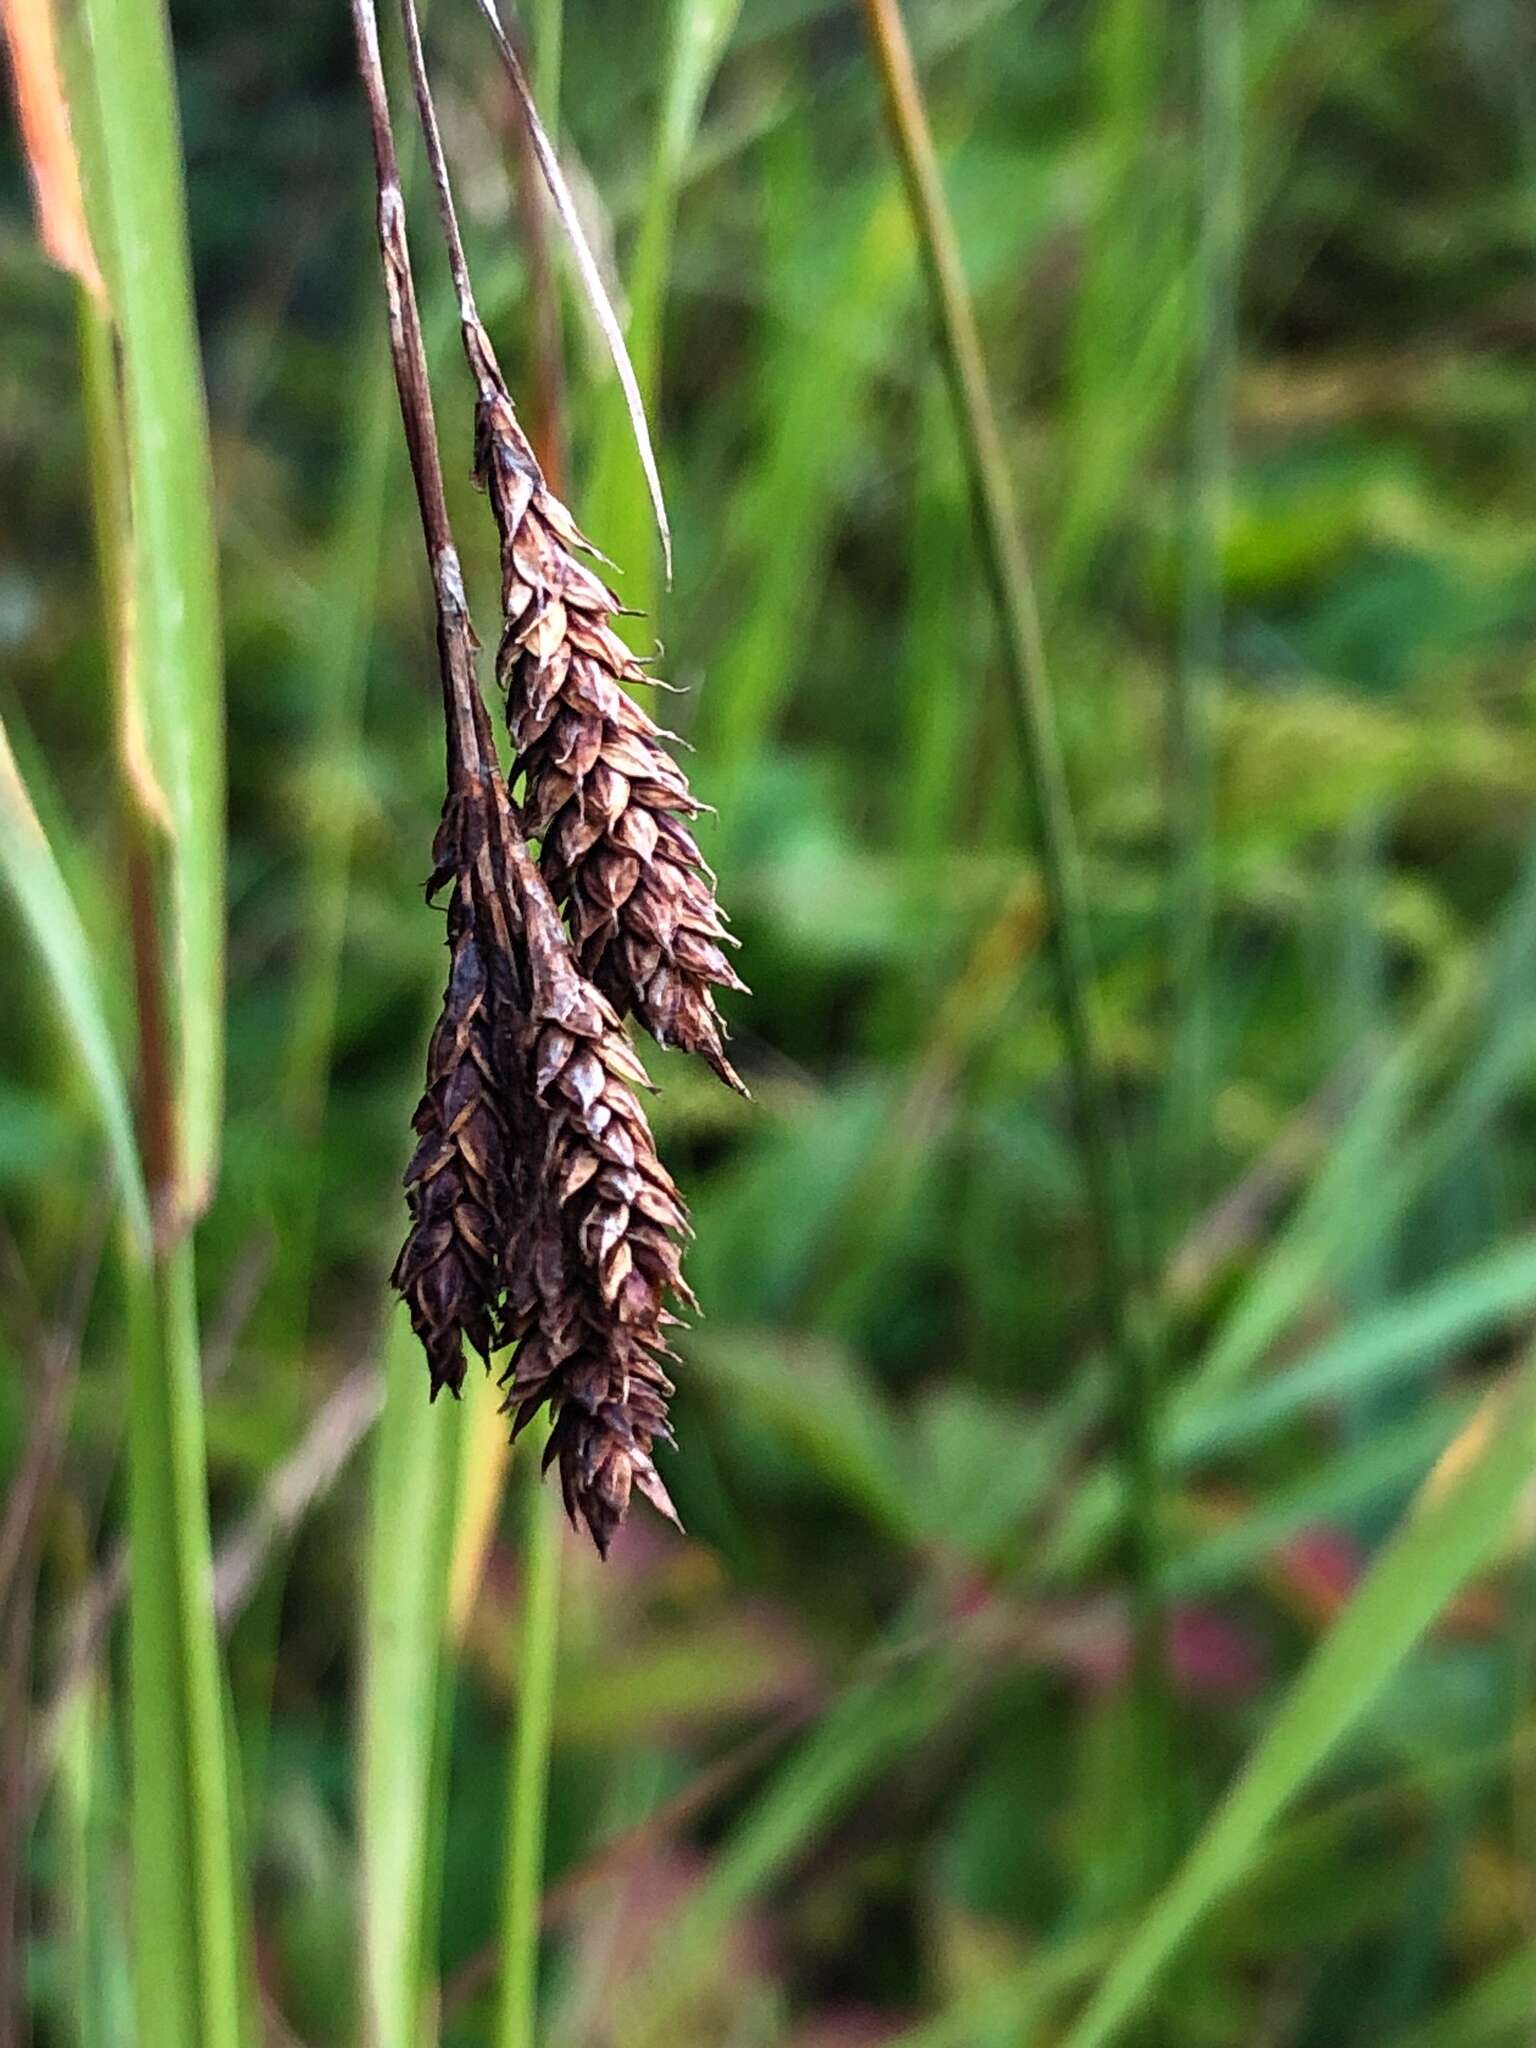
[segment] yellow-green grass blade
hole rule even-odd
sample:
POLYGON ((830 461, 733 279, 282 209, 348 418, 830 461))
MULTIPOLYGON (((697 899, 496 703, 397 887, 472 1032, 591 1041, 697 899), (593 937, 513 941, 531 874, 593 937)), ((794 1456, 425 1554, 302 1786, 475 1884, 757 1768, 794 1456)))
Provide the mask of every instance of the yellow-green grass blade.
POLYGON ((222 1097, 224 933, 224 734, 211 466, 191 288, 181 156, 168 26, 163 7, 134 0, 87 0, 95 121, 99 128, 101 189, 93 195, 95 217, 104 224, 120 341, 125 421, 132 489, 135 628, 149 761, 168 829, 180 1209, 192 1217, 206 1205, 217 1170, 222 1097))
POLYGON ((1348 1605, 1288 1692, 1244 1768, 1173 1877, 1130 1936, 1065 2041, 1064 2048, 1104 2048, 1145 2008, 1160 1975, 1204 1918, 1250 1869, 1269 1829, 1355 1725, 1452 1597, 1493 1552, 1536 1463, 1536 1370, 1527 1365, 1469 1454, 1417 1508, 1379 1555, 1348 1605))

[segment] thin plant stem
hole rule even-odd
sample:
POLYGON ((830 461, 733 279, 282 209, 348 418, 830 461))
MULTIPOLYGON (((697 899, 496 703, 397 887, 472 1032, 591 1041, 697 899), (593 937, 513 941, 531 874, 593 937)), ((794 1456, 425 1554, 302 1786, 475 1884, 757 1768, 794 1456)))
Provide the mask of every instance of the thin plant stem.
POLYGON ((550 1750, 558 1643, 561 1529, 560 1503, 555 1491, 542 1485, 532 1444, 528 1461, 525 1562, 519 1642, 517 1708, 509 1768, 501 1929, 502 1972, 495 2048, 535 2048, 540 1924, 550 1750))
POLYGON ((1152 1351, 1134 1299, 1140 1260, 1134 1187, 1111 1085, 1101 1063, 1087 897, 1045 659, 1039 613, 974 315, 910 46, 897 0, 862 0, 864 17, 921 249, 974 504, 979 543, 998 619, 1015 735, 1034 802, 1042 878, 1051 914, 1059 1015, 1081 1123, 1084 1163, 1098 1235, 1100 1310, 1117 1377, 1119 1438, 1127 1496, 1127 1550, 1134 1608, 1136 1682, 1153 1791, 1162 1780, 1160 1759, 1166 1724, 1152 1351))
POLYGON ((1223 553, 1232 482, 1232 412, 1237 353, 1236 308, 1242 227, 1241 134, 1243 91, 1242 35, 1236 0, 1201 0, 1197 27, 1200 124, 1200 218, 1195 265, 1197 336, 1191 422, 1189 511, 1181 644, 1169 703, 1170 926, 1173 1039, 1165 1117, 1163 1182, 1173 1193, 1165 1214, 1176 1233, 1207 1197, 1211 1109, 1215 1087, 1212 1007, 1215 924, 1213 738, 1224 630, 1223 553))

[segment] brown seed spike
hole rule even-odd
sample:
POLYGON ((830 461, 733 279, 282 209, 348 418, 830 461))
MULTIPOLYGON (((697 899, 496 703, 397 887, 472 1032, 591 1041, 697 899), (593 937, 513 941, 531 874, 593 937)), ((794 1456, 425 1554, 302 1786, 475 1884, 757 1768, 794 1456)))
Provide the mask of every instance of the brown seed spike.
POLYGON ((530 828, 542 835, 541 868, 575 935, 582 967, 621 1015, 634 1013, 659 1043, 699 1054, 730 1087, 748 1093, 725 1055, 725 1034, 713 990, 744 988, 725 955, 731 940, 688 822, 703 810, 652 722, 622 686, 649 678, 607 622, 620 611, 619 600, 572 551, 581 542, 569 514, 542 479, 495 366, 481 358, 476 475, 487 492, 502 544, 504 631, 497 662, 530 828))
POLYGON ((499 1255, 508 1193, 507 1130, 496 1087, 487 976, 465 900, 457 891, 450 917, 451 968, 442 1012, 429 1046, 426 1089, 413 1119, 419 1142, 405 1176, 411 1227, 391 1278, 407 1301, 414 1327, 427 1353, 433 1399, 445 1385, 457 1396, 465 1377, 465 1340, 487 1362, 494 1347, 499 1255))
POLYGON ((646 1078, 610 1007, 573 966, 568 939, 542 877, 524 852, 509 861, 509 883, 532 972, 530 1078, 547 1130, 538 1214, 540 1303, 503 1379, 516 1434, 545 1402, 556 1417, 548 1456, 558 1461, 568 1511, 585 1523, 604 1555, 635 1489, 676 1520, 652 1459, 655 1442, 671 1442, 666 1419, 669 1297, 689 1301, 677 1240, 687 1233, 687 1214, 663 1165, 634 1089, 646 1078))

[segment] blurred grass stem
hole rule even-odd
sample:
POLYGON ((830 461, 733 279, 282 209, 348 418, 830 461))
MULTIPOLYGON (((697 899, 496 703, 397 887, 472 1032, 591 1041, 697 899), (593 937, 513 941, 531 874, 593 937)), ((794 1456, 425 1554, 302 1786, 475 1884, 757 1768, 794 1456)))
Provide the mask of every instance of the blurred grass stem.
POLYGON ((1134 1607, 1135 1665, 1149 1805, 1163 1781, 1166 1705, 1162 1615, 1158 1584, 1158 1507, 1152 1354, 1132 1300, 1139 1260, 1134 1189, 1111 1086, 1100 1061, 1095 1006, 1095 973, 1085 886, 1046 665, 1039 615, 974 314, 909 43, 897 0, 862 0, 868 35, 927 273, 941 353, 950 382, 984 563, 998 619, 1016 739, 1034 800, 1041 867, 1051 913, 1059 1011, 1080 1116, 1084 1162, 1099 1238, 1101 1312, 1118 1379, 1119 1433, 1127 1496, 1127 1546, 1134 1607))

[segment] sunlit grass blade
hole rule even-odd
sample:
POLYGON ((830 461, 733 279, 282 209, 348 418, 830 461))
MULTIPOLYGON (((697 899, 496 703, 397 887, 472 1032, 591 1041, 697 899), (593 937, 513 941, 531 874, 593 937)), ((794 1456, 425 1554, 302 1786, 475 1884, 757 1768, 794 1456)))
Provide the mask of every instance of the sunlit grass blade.
POLYGON ((366 1567, 363 1664, 358 1728, 361 1886, 361 1995, 368 2048, 420 2048, 434 1991, 433 1786, 442 1728, 445 1662, 449 1640, 449 1589, 468 1405, 445 1400, 429 1407, 419 1347, 402 1308, 393 1318, 384 1361, 386 1399, 376 1431, 366 1567))
POLYGON ((106 230, 106 258, 120 340, 124 419, 132 488, 136 677, 143 696, 151 771, 165 806, 168 831, 179 1211, 191 1219, 207 1204, 216 1177, 222 1108, 224 928, 224 728, 216 553, 208 438, 191 292, 180 147, 168 26, 162 7, 129 0, 87 0, 93 123, 99 135, 100 190, 87 195, 106 230))
POLYGON ((495 0, 478 0, 517 102, 539 168, 570 251, 582 289, 605 342, 617 376, 661 544, 665 575, 670 580, 672 564, 670 528, 650 430, 647 409, 623 332, 609 298, 600 268, 591 250, 581 216, 535 102, 519 56, 501 20, 495 0))
POLYGON ((1269 1828, 1357 1722, 1455 1593, 1496 1549, 1536 1461, 1536 1369, 1527 1366, 1468 1440, 1467 1454, 1453 1467, 1447 1465, 1376 1561, 1341 1615, 1281 1702, 1248 1762, 1171 1881, 1144 1916, 1065 2039, 1064 2048, 1103 2048, 1145 2007, 1161 1973, 1212 1907, 1248 1872, 1269 1828))
POLYGON ((148 1255, 149 1212, 125 1079, 109 1026, 92 951, 71 895, 20 774, 4 725, 0 722, 0 871, 41 958, 104 1132, 126 1212, 141 1257, 148 1255))

